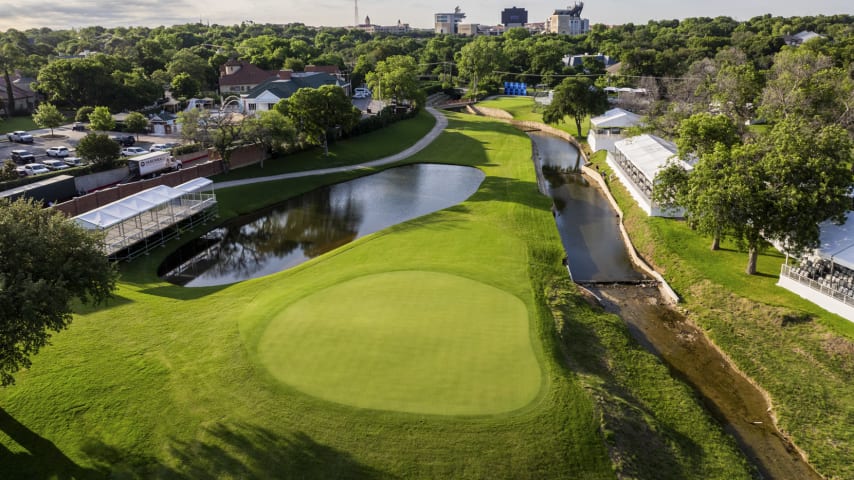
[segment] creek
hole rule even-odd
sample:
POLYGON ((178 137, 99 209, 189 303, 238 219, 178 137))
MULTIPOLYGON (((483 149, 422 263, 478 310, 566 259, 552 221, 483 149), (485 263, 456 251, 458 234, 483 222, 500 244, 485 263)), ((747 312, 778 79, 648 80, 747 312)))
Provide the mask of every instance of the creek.
POLYGON ((777 479, 821 479, 819 475, 802 459, 793 446, 776 428, 767 402, 761 391, 731 366, 704 334, 664 301, 656 287, 649 286, 645 276, 633 266, 619 232, 619 218, 604 194, 579 171, 583 160, 577 149, 565 140, 540 132, 529 132, 532 142, 540 189, 553 199, 555 219, 566 253, 569 272, 574 281, 583 285, 599 298, 603 307, 621 317, 634 338, 648 350, 661 358, 674 376, 692 386, 709 412, 737 442, 743 453, 757 469, 762 478, 777 479))

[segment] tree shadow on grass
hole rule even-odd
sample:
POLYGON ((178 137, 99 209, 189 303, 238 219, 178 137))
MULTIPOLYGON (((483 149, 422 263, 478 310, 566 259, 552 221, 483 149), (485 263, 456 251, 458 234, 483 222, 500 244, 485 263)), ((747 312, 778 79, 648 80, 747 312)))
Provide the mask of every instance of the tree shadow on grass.
POLYGON ((173 441, 167 448, 169 462, 163 462, 150 457, 129 455, 100 441, 91 441, 84 446, 83 450, 101 472, 109 472, 113 477, 146 479, 150 478, 179 479, 261 478, 346 479, 389 478, 389 475, 359 463, 347 453, 319 443, 303 432, 286 435, 281 435, 265 428, 245 423, 217 424, 207 428, 193 441, 173 441))
POLYGON ((27 451, 14 452, 0 443, 0 477, 7 478, 54 478, 60 480, 95 478, 104 477, 97 470, 81 467, 65 455, 54 443, 32 431, 0 407, 0 431, 27 451))
POLYGON ((216 424, 203 430, 195 441, 174 440, 165 448, 168 461, 109 445, 100 439, 84 440, 81 452, 90 466, 79 466, 49 440, 35 433, 2 409, 0 409, 0 431, 27 451, 14 452, 8 447, 0 443, 0 478, 52 478, 61 480, 115 478, 128 479, 176 479, 185 480, 235 478, 255 479, 259 478, 346 479, 390 478, 390 475, 358 462, 348 453, 317 442, 307 434, 298 432, 284 436, 265 428, 245 423, 216 424))

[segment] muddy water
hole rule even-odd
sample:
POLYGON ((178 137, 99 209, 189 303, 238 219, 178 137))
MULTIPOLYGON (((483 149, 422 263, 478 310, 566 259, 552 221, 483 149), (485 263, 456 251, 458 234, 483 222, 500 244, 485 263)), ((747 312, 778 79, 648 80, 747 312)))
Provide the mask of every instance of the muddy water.
POLYGON ((710 412, 737 441, 743 453, 757 468, 763 478, 784 480, 795 479, 821 479, 777 430, 769 413, 767 402, 759 390, 733 369, 700 331, 688 323, 683 316, 664 303, 657 288, 646 286, 606 285, 601 282, 632 282, 644 278, 630 263, 616 225, 616 214, 601 191, 586 182, 581 174, 574 172, 580 163, 576 149, 563 140, 543 134, 531 133, 541 190, 552 197, 555 205, 556 221, 567 255, 571 275, 576 282, 585 282, 593 293, 600 297, 605 308, 621 317, 637 341, 664 360, 675 376, 692 386, 710 412))
POLYGON ((693 387, 700 395, 705 405, 712 414, 737 441, 743 452, 759 470, 764 479, 821 479, 803 460, 790 444, 775 428, 763 395, 740 374, 732 369, 721 355, 698 329, 685 321, 681 314, 662 304, 657 288, 634 286, 596 286, 589 288, 601 299, 605 308, 623 318, 632 334, 640 343, 663 359, 675 375, 693 387))

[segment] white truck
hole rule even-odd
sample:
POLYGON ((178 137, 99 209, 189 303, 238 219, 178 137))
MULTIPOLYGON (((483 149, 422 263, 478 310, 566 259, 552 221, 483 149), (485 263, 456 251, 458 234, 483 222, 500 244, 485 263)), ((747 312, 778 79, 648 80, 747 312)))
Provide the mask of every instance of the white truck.
POLYGON ((127 162, 130 174, 135 177, 143 177, 148 175, 165 171, 176 170, 182 168, 182 164, 179 160, 175 160, 168 151, 157 151, 135 156, 127 159, 127 162))

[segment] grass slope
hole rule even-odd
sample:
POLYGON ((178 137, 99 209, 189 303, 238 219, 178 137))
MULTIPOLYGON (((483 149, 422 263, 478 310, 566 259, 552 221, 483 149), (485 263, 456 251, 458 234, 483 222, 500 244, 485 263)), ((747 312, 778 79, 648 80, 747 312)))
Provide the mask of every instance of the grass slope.
MULTIPOLYGON (((504 97, 499 97, 477 103, 481 106, 500 109, 506 111, 512 115, 515 120, 540 122, 544 123, 542 119, 542 111, 544 106, 535 102, 533 97, 523 96, 508 96, 504 97)), ((579 135, 573 118, 569 117, 565 117, 560 123, 552 126, 575 136, 580 139, 586 138, 589 130, 589 116, 582 121, 582 128, 581 135, 579 135)))
MULTIPOLYGON (((626 225, 640 254, 656 265, 683 298, 692 320, 705 329, 708 336, 735 361, 739 368, 770 393, 780 426, 807 454, 818 471, 829 478, 854 478, 854 431, 851 427, 854 413, 854 324, 836 316, 776 285, 783 256, 769 247, 759 255, 757 276, 743 274, 748 255, 729 242, 724 242, 720 251, 709 251, 710 239, 699 235, 680 221, 646 217, 618 183, 612 183, 612 191, 625 213, 626 225)), ((591 160, 608 173, 604 152, 598 152, 591 160)))
MULTIPOLYGON (((447 132, 411 161, 459 163, 480 167, 488 174, 478 192, 463 204, 368 236, 288 271, 230 286, 190 289, 163 283, 154 276, 154 268, 175 244, 125 267, 116 298, 104 308, 81 310, 70 329, 59 334, 18 377, 18 385, 0 391, 0 463, 11 478, 96 478, 108 476, 127 478, 615 478, 615 472, 644 479, 674 472, 673 478, 747 478, 744 461, 686 388, 669 377, 664 366, 633 343, 619 319, 588 308, 568 282, 560 262, 562 252, 546 198, 537 191, 528 138, 504 124, 451 113, 447 132), (526 307, 528 349, 537 360, 540 382, 534 401, 511 412, 489 415, 429 415, 349 406, 303 393, 273 376, 261 345, 269 328, 283 328, 276 320, 284 305, 310 301, 311 295, 391 272, 422 272, 459 277, 511 295, 526 307), (566 345, 554 334, 556 321, 566 345)), ((226 217, 353 174, 245 186, 218 192, 226 217)))

